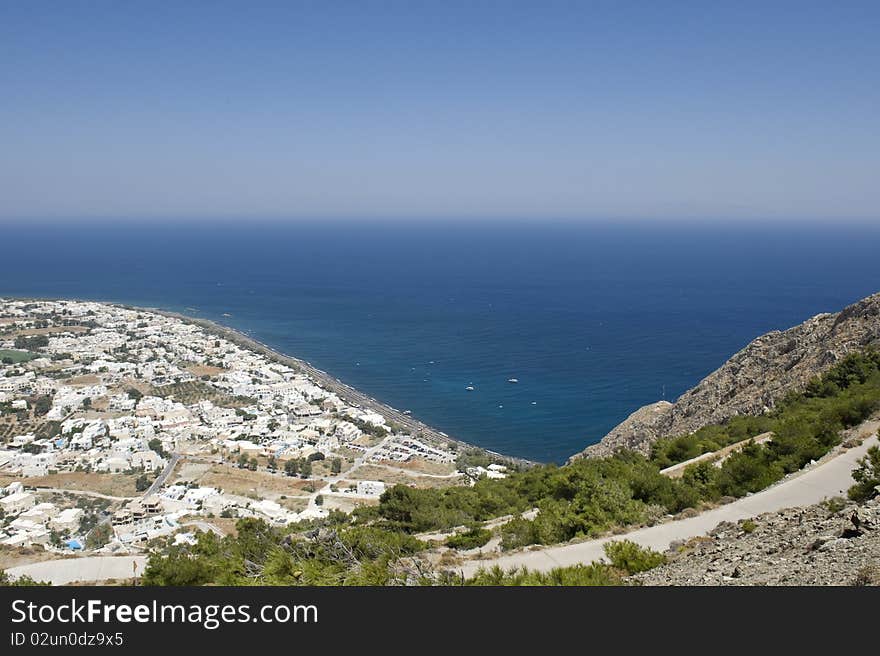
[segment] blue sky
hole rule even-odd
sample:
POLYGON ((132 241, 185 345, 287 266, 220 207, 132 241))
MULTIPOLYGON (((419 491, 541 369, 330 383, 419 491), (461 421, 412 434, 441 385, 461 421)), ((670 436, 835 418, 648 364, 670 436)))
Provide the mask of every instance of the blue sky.
POLYGON ((85 2, 0 2, 0 218, 268 217, 515 218, 877 219, 880 205, 880 38, 880 3, 668 2, 85 2))

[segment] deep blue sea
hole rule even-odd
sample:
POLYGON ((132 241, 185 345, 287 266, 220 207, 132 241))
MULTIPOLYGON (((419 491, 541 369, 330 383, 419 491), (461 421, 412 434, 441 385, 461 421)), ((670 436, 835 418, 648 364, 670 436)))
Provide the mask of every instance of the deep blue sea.
POLYGON ((0 224, 0 295, 89 298, 166 308, 219 321, 245 331, 279 350, 304 359, 374 396, 456 437, 501 452, 541 461, 560 461, 598 439, 638 406, 664 398, 673 400, 761 332, 793 325, 819 312, 834 311, 880 289, 880 227, 764 225, 702 227, 680 224, 570 225, 533 222, 430 225, 209 222, 107 225, 0 224))

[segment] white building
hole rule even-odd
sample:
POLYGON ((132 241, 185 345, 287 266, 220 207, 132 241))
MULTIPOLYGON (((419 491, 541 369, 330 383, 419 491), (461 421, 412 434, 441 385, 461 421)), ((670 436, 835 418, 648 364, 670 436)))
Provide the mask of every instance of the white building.
POLYGON ((341 421, 336 424, 336 427, 334 433, 337 438, 342 442, 349 442, 358 439, 361 435, 361 431, 357 426, 350 422, 345 421, 341 421))
POLYGON ((160 469, 162 469, 167 462, 154 451, 150 450, 148 451, 139 451, 132 454, 130 459, 131 467, 136 469, 140 468, 145 471, 150 472, 160 469))
POLYGON ((79 528, 80 522, 84 514, 82 510, 78 508, 69 508, 62 511, 48 523, 50 527, 61 532, 69 534, 75 531, 79 528))
POLYGON ((385 483, 378 481, 370 481, 365 480, 357 482, 357 494, 363 496, 379 496, 385 492, 385 483))
POLYGON ((29 509, 35 505, 36 500, 33 494, 26 492, 18 492, 0 499, 0 507, 6 515, 16 515, 29 509))

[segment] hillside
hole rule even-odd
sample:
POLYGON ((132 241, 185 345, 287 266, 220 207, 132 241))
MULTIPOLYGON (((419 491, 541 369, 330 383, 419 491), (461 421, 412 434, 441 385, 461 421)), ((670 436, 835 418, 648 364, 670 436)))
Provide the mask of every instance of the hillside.
POLYGON ((860 505, 839 500, 764 514, 751 520, 721 523, 706 536, 695 538, 686 543, 676 545, 667 552, 668 564, 635 576, 632 581, 646 585, 880 585, 880 496, 860 505))
POLYGON ((849 306, 838 313, 817 315, 799 325, 783 331, 773 331, 758 337, 673 403, 662 401, 644 406, 633 413, 598 442, 572 457, 604 457, 623 447, 646 454, 656 439, 690 433, 708 424, 718 424, 736 415, 758 415, 770 409, 789 392, 801 391, 812 378, 826 371, 848 354, 880 345, 880 292, 849 306))

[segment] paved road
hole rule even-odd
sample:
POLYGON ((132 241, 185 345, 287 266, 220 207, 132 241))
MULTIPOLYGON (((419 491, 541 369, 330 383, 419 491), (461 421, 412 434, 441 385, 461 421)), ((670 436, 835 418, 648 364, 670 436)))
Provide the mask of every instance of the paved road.
MULTIPOLYGON (((829 497, 843 496, 852 484, 851 472, 870 446, 879 444, 876 436, 880 421, 868 421, 858 428, 858 434, 870 437, 860 446, 849 450, 805 470, 764 491, 690 518, 635 530, 629 533, 596 540, 512 554, 495 559, 468 561, 460 569, 464 575, 470 576, 481 566, 499 565, 505 568, 525 566, 531 569, 546 571, 556 567, 592 562, 604 558, 604 543, 625 538, 656 550, 666 550, 671 542, 705 534, 723 521, 732 522, 785 508, 811 505, 829 497)), ((79 582, 104 581, 110 579, 123 579, 142 574, 146 563, 145 555, 130 556, 101 556, 48 561, 10 568, 5 572, 13 578, 25 575, 57 585, 79 582), (134 573, 133 564, 138 566, 134 573)))
POLYGON ((174 453, 164 469, 154 481, 150 487, 143 493, 143 498, 146 498, 158 491, 164 483, 177 464, 181 457, 180 454, 174 453))
POLYGON ((596 561, 604 558, 604 546, 608 541, 626 539, 659 551, 665 551, 673 541, 684 540, 705 534, 723 521, 732 522, 785 508, 808 506, 834 496, 844 496, 853 483, 851 475, 858 458, 862 457, 870 446, 878 444, 876 435, 880 421, 869 421, 859 426, 858 433, 863 436, 872 435, 861 446, 843 451, 840 455, 821 462, 763 491, 693 517, 635 530, 629 533, 579 543, 556 546, 533 551, 523 551, 493 559, 467 561, 459 569, 466 576, 472 575, 481 567, 501 566, 506 569, 524 566, 534 570, 545 571, 558 567, 596 561))
POLYGON ((6 573, 12 578, 27 575, 38 581, 47 581, 54 585, 64 585, 76 582, 100 582, 112 579, 130 579, 135 575, 140 576, 144 573, 147 557, 142 555, 133 556, 100 556, 54 560, 24 565, 7 569, 6 573))
MULTIPOLYGON (((149 488, 144 492, 141 498, 145 499, 159 490, 166 480, 177 464, 181 457, 179 454, 172 454, 171 458, 164 469, 149 488)), ((85 538, 88 539, 89 535, 98 528, 112 521, 112 515, 108 514, 100 519, 96 525, 86 534, 85 538)), ((134 498, 109 497, 105 495, 95 495, 103 498, 123 500, 129 500, 134 498)))

